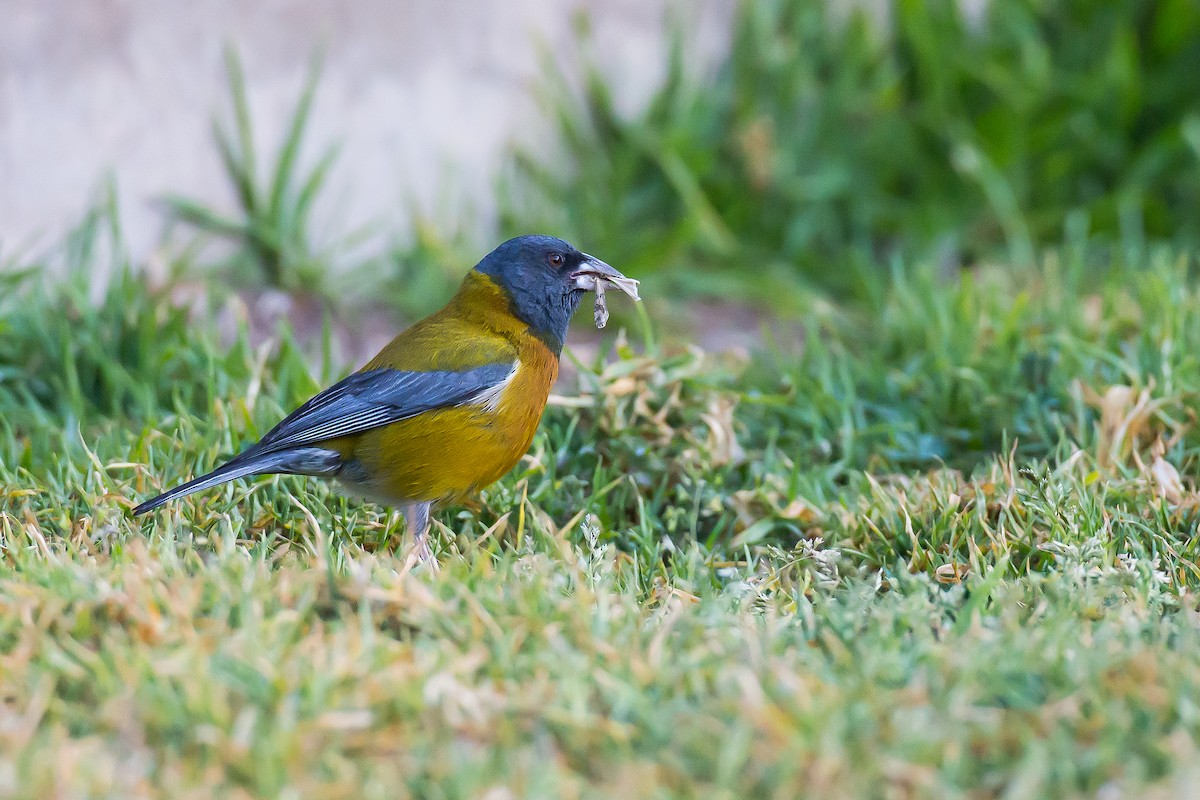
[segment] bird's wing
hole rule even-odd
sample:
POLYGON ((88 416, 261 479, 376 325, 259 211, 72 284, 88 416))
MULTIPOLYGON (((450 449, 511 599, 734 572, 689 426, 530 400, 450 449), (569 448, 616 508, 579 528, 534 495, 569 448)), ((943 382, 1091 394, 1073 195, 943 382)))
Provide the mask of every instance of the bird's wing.
POLYGON ((289 415, 272 429, 251 449, 260 453, 308 445, 352 435, 410 418, 435 409, 492 402, 515 372, 518 363, 495 363, 464 370, 410 371, 382 368, 356 373, 316 395, 289 415))
POLYGON ((269 431, 260 441, 210 473, 176 487, 136 507, 134 514, 145 513, 172 499, 186 495, 247 475, 277 472, 297 474, 335 475, 341 464, 339 452, 319 446, 324 442, 401 421, 435 409, 476 404, 493 407, 520 364, 513 360, 460 370, 408 371, 389 368, 378 368, 356 373, 316 395, 269 431))

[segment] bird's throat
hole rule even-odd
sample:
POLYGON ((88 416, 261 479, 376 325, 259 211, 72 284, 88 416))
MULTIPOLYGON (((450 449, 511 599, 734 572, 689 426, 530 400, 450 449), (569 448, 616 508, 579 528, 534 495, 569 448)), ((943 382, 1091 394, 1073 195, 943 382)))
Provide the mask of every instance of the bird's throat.
POLYGON ((582 291, 564 288, 563 293, 546 294, 544 288, 508 287, 499 284, 490 276, 473 269, 465 278, 453 303, 460 306, 464 313, 482 316, 491 327, 506 328, 503 318, 518 321, 529 333, 539 339, 557 356, 561 353, 571 318, 579 307, 583 295, 582 291))

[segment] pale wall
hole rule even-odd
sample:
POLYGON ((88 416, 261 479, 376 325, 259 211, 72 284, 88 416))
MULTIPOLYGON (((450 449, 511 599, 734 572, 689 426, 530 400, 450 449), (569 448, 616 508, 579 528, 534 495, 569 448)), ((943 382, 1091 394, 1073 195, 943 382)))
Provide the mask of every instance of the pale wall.
MULTIPOLYGON (((0 256, 47 246, 82 213, 106 173, 116 175, 128 237, 136 255, 146 255, 158 239, 161 218, 149 200, 168 191, 191 194, 228 206, 231 202, 210 141, 209 120, 214 109, 227 109, 221 47, 231 40, 243 54, 258 133, 265 143, 277 143, 314 46, 325 43, 327 56, 310 144, 341 141, 344 147, 323 217, 331 229, 345 231, 372 220, 396 230, 403 225, 402 198, 414 195, 422 204, 459 208, 462 195, 472 199, 483 219, 491 211, 490 186, 503 150, 514 137, 536 142, 546 128, 531 93, 541 67, 537 43, 545 43, 569 60, 573 15, 585 10, 593 22, 596 47, 628 108, 643 101, 661 78, 665 0, 513 0, 506 2, 411 0, 255 0, 0 0, 0 256)), ((731 0, 707 0, 691 5, 700 44, 693 56, 698 64, 711 63, 722 46, 731 0)))

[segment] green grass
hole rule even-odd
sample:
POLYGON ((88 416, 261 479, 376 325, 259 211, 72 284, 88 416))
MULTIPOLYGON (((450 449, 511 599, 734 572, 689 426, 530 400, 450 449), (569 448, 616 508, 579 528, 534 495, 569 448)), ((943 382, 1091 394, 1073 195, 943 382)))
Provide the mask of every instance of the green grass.
MULTIPOLYGON (((949 286, 921 263, 905 263, 848 309, 811 297, 804 347, 782 346, 743 362, 633 335, 582 369, 581 391, 550 409, 528 458, 472 507, 442 512, 435 532, 442 573, 406 569, 399 519, 386 509, 343 498, 325 484, 293 478, 242 481, 136 520, 127 514, 134 501, 213 465, 254 438, 344 366, 295 345, 286 331, 264 348, 212 325, 225 297, 192 316, 130 274, 115 225, 96 215, 72 238, 67 281, 7 277, 0 317, 0 793, 16 797, 939 797, 1177 796, 1196 780, 1200 646, 1196 625, 1200 440, 1192 410, 1200 382, 1200 326, 1191 261, 1171 252, 1148 254, 1137 269, 1091 261, 1069 248, 1026 270, 977 269, 949 286), (118 277, 104 290, 85 279, 108 256, 118 277)), ((668 298, 647 297, 652 321, 668 298)))
POLYGON ((895 255, 957 266, 995 260, 1029 266, 1041 251, 1080 230, 1099 246, 1167 240, 1194 248, 1200 240, 1200 102, 1190 76, 1200 73, 1200 6, 1186 0, 1003 0, 972 6, 954 0, 896 1, 846 7, 800 0, 747 0, 737 3, 727 54, 715 69, 701 73, 688 57, 694 48, 684 26, 679 24, 663 84, 644 109, 622 114, 605 71, 613 54, 599 51, 583 36, 582 88, 559 75, 550 58, 542 94, 559 146, 516 154, 499 196, 505 232, 552 229, 661 286, 719 297, 735 294, 788 311, 796 282, 855 297, 895 255), (974 21, 964 8, 982 8, 974 21))
MULTIPOLYGON (((0 797, 723 798, 1188 796, 1198 777, 1200 438, 1194 409, 1200 388, 1200 290, 1195 286, 1200 112, 1193 89, 1200 18, 1188 2, 993 2, 978 26, 939 3, 889 3, 890 27, 828 17, 810 2, 740 3, 729 56, 710 76, 690 73, 679 37, 662 89, 640 115, 620 116, 599 70, 587 70, 581 95, 551 80, 544 89, 564 159, 515 155, 500 192, 502 231, 554 230, 648 282, 638 313, 615 307, 604 350, 549 409, 528 458, 470 507, 442 511, 434 531, 442 572, 409 569, 399 516, 313 481, 284 477, 238 482, 133 520, 132 504, 224 460, 345 370, 332 341, 299 344, 286 328, 265 344, 216 321, 241 318, 226 287, 184 305, 180 285, 148 286, 126 256, 112 196, 51 257, 66 275, 7 255, 0 279, 0 797), (782 337, 748 359, 697 351, 666 333, 687 293, 744 297, 800 320, 800 342, 782 337)), ((317 71, 311 72, 278 153, 266 164, 252 133, 240 65, 229 55, 232 120, 213 129, 240 207, 232 214, 171 200, 200 237, 177 258, 182 275, 216 238, 271 286, 319 288, 331 258, 314 233, 313 207, 336 157, 301 158, 317 71)), ((391 295, 406 316, 429 311, 478 252, 469 232, 420 219, 414 239, 375 259, 395 285, 364 279, 363 297, 391 295)), ((354 296, 330 313, 355 319, 354 296)))
POLYGON ((643 108, 624 114, 605 68, 613 54, 595 51, 584 15, 567 45, 547 54, 538 93, 553 137, 534 149, 514 147, 503 159, 495 194, 496 224, 478 224, 474 205, 447 189, 432 217, 409 202, 410 233, 396 236, 375 223, 344 232, 318 214, 340 151, 335 144, 310 155, 306 140, 322 62, 315 56, 280 143, 271 151, 255 136, 241 61, 227 49, 228 111, 213 118, 213 141, 236 205, 225 210, 174 193, 163 199, 170 220, 195 233, 180 260, 213 259, 234 280, 316 293, 348 305, 381 298, 415 318, 436 308, 464 263, 501 239, 537 231, 558 234, 643 279, 652 294, 741 300, 774 313, 803 317, 812 290, 859 303, 892 263, 938 263, 946 274, 992 262, 1030 268, 1046 249, 1082 241, 1100 262, 1137 266, 1157 244, 1192 253, 1200 243, 1200 101, 1193 76, 1200 73, 1200 6, 1190 0, 999 0, 974 7, 956 0, 895 0, 841 12, 807 0, 746 0, 736 3, 725 56, 708 71, 694 65, 685 4, 671 18, 663 81, 643 108), (361 277, 352 282, 335 280, 351 264, 361 277))
POLYGON ((257 271, 260 285, 293 290, 328 290, 327 275, 329 261, 360 243, 370 231, 359 231, 330 244, 318 244, 313 229, 313 206, 324 190, 339 153, 338 146, 327 146, 311 167, 302 164, 305 136, 319 79, 322 58, 314 55, 295 107, 288 120, 287 129, 265 177, 260 174, 261 148, 254 135, 243 67, 236 50, 227 45, 225 58, 233 125, 214 117, 211 130, 224 173, 237 202, 237 210, 230 213, 215 209, 202 202, 179 195, 167 195, 162 201, 171 223, 183 223, 203 235, 194 240, 192 248, 200 249, 219 241, 228 251, 219 258, 227 274, 245 283, 245 273, 257 271))

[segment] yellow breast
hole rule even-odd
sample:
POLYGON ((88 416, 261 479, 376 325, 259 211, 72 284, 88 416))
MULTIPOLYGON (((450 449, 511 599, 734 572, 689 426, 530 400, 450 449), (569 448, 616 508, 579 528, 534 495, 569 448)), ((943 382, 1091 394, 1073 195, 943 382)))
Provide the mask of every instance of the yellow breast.
POLYGON ((429 412, 367 433, 337 445, 347 462, 344 478, 354 489, 391 502, 431 501, 438 505, 461 500, 501 478, 528 451, 558 372, 558 356, 505 310, 493 292, 500 291, 481 275, 481 282, 464 286, 450 306, 400 335, 364 369, 387 367, 402 369, 466 369, 486 363, 515 362, 514 369, 496 391, 479 397, 472 404, 429 412))

